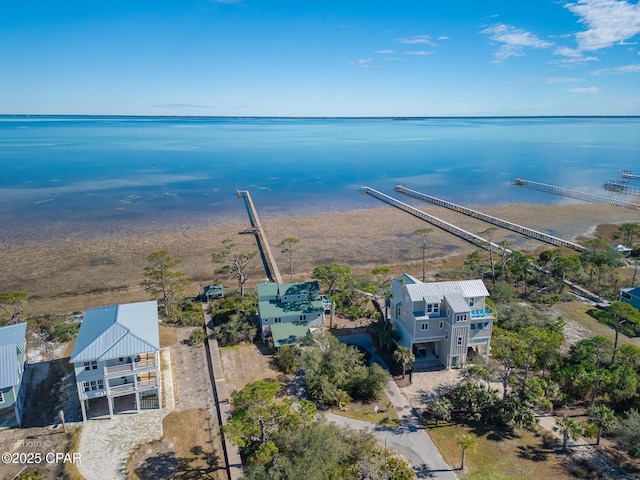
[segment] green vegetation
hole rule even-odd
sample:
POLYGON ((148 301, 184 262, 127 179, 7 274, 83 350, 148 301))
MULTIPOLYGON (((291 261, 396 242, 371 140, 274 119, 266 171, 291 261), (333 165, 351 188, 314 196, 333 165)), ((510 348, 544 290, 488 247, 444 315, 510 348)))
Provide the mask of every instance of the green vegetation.
POLYGON ((19 323, 21 318, 24 303, 28 297, 27 293, 19 291, 15 291, 0 296, 0 326, 19 323))
POLYGON ((172 268, 180 264, 182 260, 177 258, 171 257, 166 250, 162 249, 150 254, 147 258, 148 266, 144 267, 144 273, 145 279, 142 284, 146 291, 154 298, 160 296, 162 312, 170 323, 174 323, 178 321, 178 305, 184 293, 184 287, 190 283, 185 277, 183 272, 172 270, 172 268))
POLYGON ((367 309, 369 302, 369 297, 364 293, 371 289, 369 280, 363 279, 358 279, 354 277, 349 267, 333 263, 316 267, 313 271, 312 278, 319 280, 322 286, 326 289, 328 298, 335 304, 336 312, 340 315, 353 320, 370 316, 372 311, 367 309))
POLYGON ((189 340, 190 343, 195 345, 196 344, 200 344, 204 343, 207 339, 207 335, 204 329, 202 328, 195 328, 191 333, 189 340))
POLYGON ((293 281, 293 246, 301 241, 297 238, 293 237, 287 237, 279 244, 283 248, 282 253, 288 254, 289 265, 290 281, 293 281))
POLYGON ((240 448, 244 466, 244 478, 251 480, 269 480, 315 478, 354 480, 361 478, 386 478, 400 480, 416 478, 407 463, 379 446, 372 434, 340 428, 334 424, 328 424, 317 415, 313 403, 303 400, 295 413, 292 401, 287 399, 280 400, 275 397, 281 387, 276 383, 260 381, 248 385, 240 391, 232 393, 234 408, 225 432, 240 448))
POLYGON ((210 307, 215 333, 220 346, 228 346, 246 342, 252 342, 257 333, 257 328, 255 317, 257 310, 257 299, 253 296, 243 296, 240 294, 232 294, 222 299, 216 300, 210 303, 210 307))
POLYGON ((226 263, 215 271, 218 274, 224 274, 229 273, 237 279, 240 290, 240 293, 243 298, 244 294, 244 286, 248 278, 246 272, 248 266, 257 254, 257 251, 245 252, 240 252, 236 250, 237 245, 230 239, 226 239, 222 241, 223 247, 223 252, 212 253, 212 262, 219 264, 226 263))

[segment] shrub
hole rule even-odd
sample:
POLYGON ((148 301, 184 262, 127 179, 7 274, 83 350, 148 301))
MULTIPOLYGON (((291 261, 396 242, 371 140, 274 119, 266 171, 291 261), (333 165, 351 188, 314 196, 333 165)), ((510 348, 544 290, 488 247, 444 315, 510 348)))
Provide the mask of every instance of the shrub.
POLYGON ((207 334, 203 328, 198 328, 193 330, 189 338, 189 340, 191 344, 199 344, 204 343, 207 338, 207 334))
POLYGON ((76 336, 79 330, 80 326, 79 322, 68 323, 64 323, 56 324, 53 328, 53 330, 50 335, 50 340, 57 342, 62 343, 70 341, 76 336))
POLYGON ((301 351, 299 347, 295 346, 286 346, 281 348, 279 353, 275 357, 274 361, 276 365, 283 373, 288 374, 295 372, 299 368, 301 359, 301 351))

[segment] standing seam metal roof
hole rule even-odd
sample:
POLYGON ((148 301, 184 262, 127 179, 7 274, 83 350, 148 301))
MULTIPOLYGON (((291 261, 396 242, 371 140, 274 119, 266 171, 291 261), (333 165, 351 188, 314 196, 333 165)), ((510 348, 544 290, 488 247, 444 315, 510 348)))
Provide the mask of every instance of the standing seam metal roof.
POLYGON ((149 301, 91 309, 86 311, 70 361, 72 363, 96 360, 105 360, 136 355, 159 350, 159 339, 157 305, 157 301, 149 301))
POLYGON ((463 298, 482 297, 488 297, 489 293, 484 284, 481 280, 474 280, 453 281, 443 282, 438 282, 410 284, 405 285, 410 297, 412 301, 419 301, 426 297, 431 297, 436 296, 443 300, 445 294, 454 293, 459 293, 463 298))
POLYGON ((25 352, 25 341, 27 326, 27 322, 7 326, 0 328, 0 389, 11 387, 20 383, 18 356, 18 351, 25 352))

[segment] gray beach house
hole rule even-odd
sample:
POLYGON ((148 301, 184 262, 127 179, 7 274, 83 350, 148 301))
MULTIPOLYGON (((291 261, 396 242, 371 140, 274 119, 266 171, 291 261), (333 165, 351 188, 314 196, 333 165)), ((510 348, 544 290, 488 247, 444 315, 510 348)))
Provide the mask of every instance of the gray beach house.
POLYGON ((87 420, 89 413, 91 417, 109 415, 112 419, 114 414, 126 411, 138 411, 151 408, 161 408, 161 377, 159 347, 158 313, 156 300, 90 309, 86 311, 82 323, 70 361, 74 365, 78 394, 81 405, 83 420, 87 420))
POLYGON ((0 327, 0 428, 21 426, 26 392, 26 379, 25 375, 26 355, 26 339, 27 322, 0 327))
POLYGON ((412 349, 419 363, 422 358, 430 359, 434 363, 440 363, 447 368, 459 367, 465 364, 469 349, 485 355, 489 353, 492 328, 495 317, 484 301, 490 294, 481 280, 471 280, 424 283, 408 274, 403 274, 392 281, 392 296, 390 302, 390 321, 400 336, 400 345, 412 349))

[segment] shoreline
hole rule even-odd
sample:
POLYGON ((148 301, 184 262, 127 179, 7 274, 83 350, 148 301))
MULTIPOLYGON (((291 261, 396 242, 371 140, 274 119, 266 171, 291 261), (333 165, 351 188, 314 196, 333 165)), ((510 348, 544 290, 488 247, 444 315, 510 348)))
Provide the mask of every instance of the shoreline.
MULTIPOLYGON (((196 228, 189 224, 166 226, 158 225, 161 231, 134 233, 126 231, 89 239, 71 237, 52 241, 45 240, 3 245, 0 266, 6 272, 0 293, 18 290, 27 292, 32 301, 25 310, 32 313, 80 312, 87 308, 149 299, 141 284, 147 255, 158 249, 166 249, 170 255, 184 260, 178 267, 193 282, 186 294, 195 295, 203 286, 218 280, 232 288, 235 281, 214 275, 215 266, 211 261, 211 254, 222 249, 222 240, 231 237, 241 251, 257 250, 252 235, 237 235, 250 224, 246 216, 232 222, 196 228)), ((365 275, 375 266, 391 266, 393 274, 407 271, 416 275, 421 268, 422 252, 413 231, 430 225, 389 205, 376 208, 296 216, 279 216, 265 215, 261 220, 279 265, 284 281, 289 281, 288 259, 278 246, 284 238, 295 237, 300 240, 293 251, 294 280, 309 279, 314 266, 334 262, 350 266, 356 274, 365 275)), ((637 212, 607 205, 593 204, 519 204, 470 207, 500 218, 573 241, 579 237, 592 235, 597 225, 639 221, 637 212)), ((428 251, 428 268, 431 274, 446 265, 460 264, 476 247, 434 227, 429 239, 432 245, 428 251)), ((443 208, 426 204, 420 209, 471 232, 486 230, 491 225, 443 208)), ((508 240, 516 249, 534 253, 553 247, 498 228, 493 241, 508 240)), ((257 257, 249 271, 248 287, 264 281, 264 271, 257 257)))

